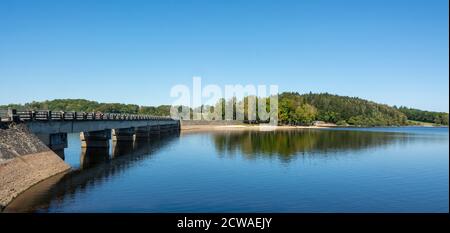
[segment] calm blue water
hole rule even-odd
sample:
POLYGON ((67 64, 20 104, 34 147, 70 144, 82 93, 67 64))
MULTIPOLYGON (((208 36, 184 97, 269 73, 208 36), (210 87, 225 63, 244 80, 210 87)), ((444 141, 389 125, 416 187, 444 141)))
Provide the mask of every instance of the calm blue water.
POLYGON ((169 135, 153 138, 148 142, 132 145, 111 145, 110 151, 81 151, 78 133, 69 136, 69 147, 65 152, 66 161, 74 167, 74 172, 42 183, 27 191, 8 207, 8 211, 65 212, 339 212, 449 212, 449 137, 448 128, 409 128, 392 128, 313 130, 294 130, 271 132, 245 131, 183 133, 179 135, 169 135))

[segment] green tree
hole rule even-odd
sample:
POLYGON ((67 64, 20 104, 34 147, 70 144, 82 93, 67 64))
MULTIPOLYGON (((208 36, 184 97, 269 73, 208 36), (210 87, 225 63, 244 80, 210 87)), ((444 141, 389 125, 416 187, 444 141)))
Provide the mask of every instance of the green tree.
POLYGON ((295 109, 294 118, 295 122, 304 125, 311 125, 312 123, 315 119, 317 114, 317 110, 314 106, 307 104, 302 104, 295 109))

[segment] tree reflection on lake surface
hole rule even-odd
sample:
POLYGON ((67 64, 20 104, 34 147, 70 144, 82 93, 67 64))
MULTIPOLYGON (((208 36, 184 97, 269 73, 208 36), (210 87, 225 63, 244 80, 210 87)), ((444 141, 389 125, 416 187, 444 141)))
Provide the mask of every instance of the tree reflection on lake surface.
POLYGON ((70 173, 58 175, 36 185, 19 196, 6 208, 6 212, 340 212, 448 212, 449 177, 448 173, 449 147, 448 128, 401 127, 397 128, 309 129, 279 130, 270 132, 253 130, 195 131, 172 134, 155 135, 147 140, 130 142, 112 142, 109 149, 81 149, 79 135, 69 134, 69 146, 65 151, 65 159, 74 169, 70 173))
POLYGON ((214 134, 214 145, 219 155, 223 156, 227 155, 232 156, 237 153, 241 153, 245 157, 250 159, 258 157, 271 157, 276 156, 281 160, 288 162, 297 155, 307 155, 327 156, 341 152, 345 152, 362 150, 394 144, 399 144, 411 142, 415 140, 443 140, 439 137, 414 137, 407 133, 397 132, 386 132, 351 130, 326 130, 305 129, 301 130, 282 130, 265 132, 263 131, 232 131, 214 134))

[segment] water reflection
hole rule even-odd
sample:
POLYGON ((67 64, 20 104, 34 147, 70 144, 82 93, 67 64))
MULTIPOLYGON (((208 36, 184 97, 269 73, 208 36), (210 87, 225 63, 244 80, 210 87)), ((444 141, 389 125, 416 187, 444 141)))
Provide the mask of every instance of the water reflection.
MULTIPOLYGON (((14 212, 222 212, 397 212, 448 212, 448 129, 406 128, 375 129, 296 130, 269 132, 224 130, 184 132, 182 139, 176 141, 177 135, 155 135, 151 139, 129 143, 112 143, 110 156, 101 156, 101 152, 85 151, 81 156, 82 163, 79 169, 71 173, 53 177, 35 186, 16 199, 5 211, 14 212)), ((77 167, 80 153, 79 137, 72 137, 71 145, 66 152, 66 159, 77 167)))
POLYGON ((82 193, 89 189, 92 189, 110 179, 121 174, 144 159, 150 159, 155 152, 160 150, 180 136, 177 132, 170 134, 152 135, 148 140, 140 141, 133 143, 113 143, 112 154, 110 158, 108 148, 96 148, 82 149, 80 158, 81 164, 80 169, 52 177, 31 188, 14 200, 11 204, 7 206, 4 212, 32 212, 36 211, 43 212, 47 212, 53 205, 57 205, 65 200, 74 198, 77 193, 82 193))
POLYGON ((117 158, 121 156, 130 154, 133 152, 134 146, 132 141, 113 141, 112 144, 112 158, 117 158))
MULTIPOLYGON (((231 131, 218 133, 213 135, 214 144, 219 156, 234 156, 234 154, 242 154, 245 158, 252 159, 258 157, 268 157, 277 156, 280 160, 288 162, 297 155, 313 154, 320 156, 327 156, 341 152, 363 150, 378 147, 383 147, 394 144, 403 144, 420 139, 416 136, 413 136, 407 133, 393 132, 360 131, 340 130, 324 130, 306 129, 304 130, 282 130, 269 132, 253 131, 231 131)), ((423 137, 419 140, 442 140, 442 137, 423 137)))
POLYGON ((80 158, 80 168, 82 169, 86 169, 94 166, 100 164, 109 160, 109 148, 82 148, 80 158))

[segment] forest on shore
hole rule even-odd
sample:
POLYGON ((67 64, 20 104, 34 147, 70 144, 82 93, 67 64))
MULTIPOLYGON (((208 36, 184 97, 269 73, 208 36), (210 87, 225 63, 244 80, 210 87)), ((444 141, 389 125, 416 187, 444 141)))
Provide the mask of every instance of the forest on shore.
MULTIPOLYGON (((422 122, 437 125, 448 125, 449 114, 444 112, 439 112, 427 111, 405 107, 390 106, 355 97, 342 96, 326 93, 314 93, 300 94, 296 92, 285 92, 278 95, 278 119, 280 124, 285 125, 310 125, 317 121, 321 121, 342 126, 393 126, 416 125, 422 122)), ((140 114, 145 114, 159 116, 169 116, 171 105, 149 106, 141 106, 133 104, 109 103, 102 103, 81 99, 56 99, 39 102, 35 101, 24 104, 17 104, 1 105, 0 109, 12 108, 19 110, 42 110, 117 113, 140 114)), ((248 96, 239 101, 235 99, 226 100, 222 99, 214 106, 209 106, 202 109, 210 109, 211 112, 220 105, 232 105, 234 110, 234 119, 241 109, 247 121, 248 103, 248 96), (243 108, 235 107, 237 106, 243 106, 243 108)), ((202 111, 198 109, 191 109, 191 112, 202 111)), ((270 102, 268 99, 266 105, 268 109, 270 102)), ((262 99, 255 98, 257 103, 262 99)), ((260 117, 256 113, 256 121, 260 117)), ((220 118, 224 119, 224 112, 220 118)))

